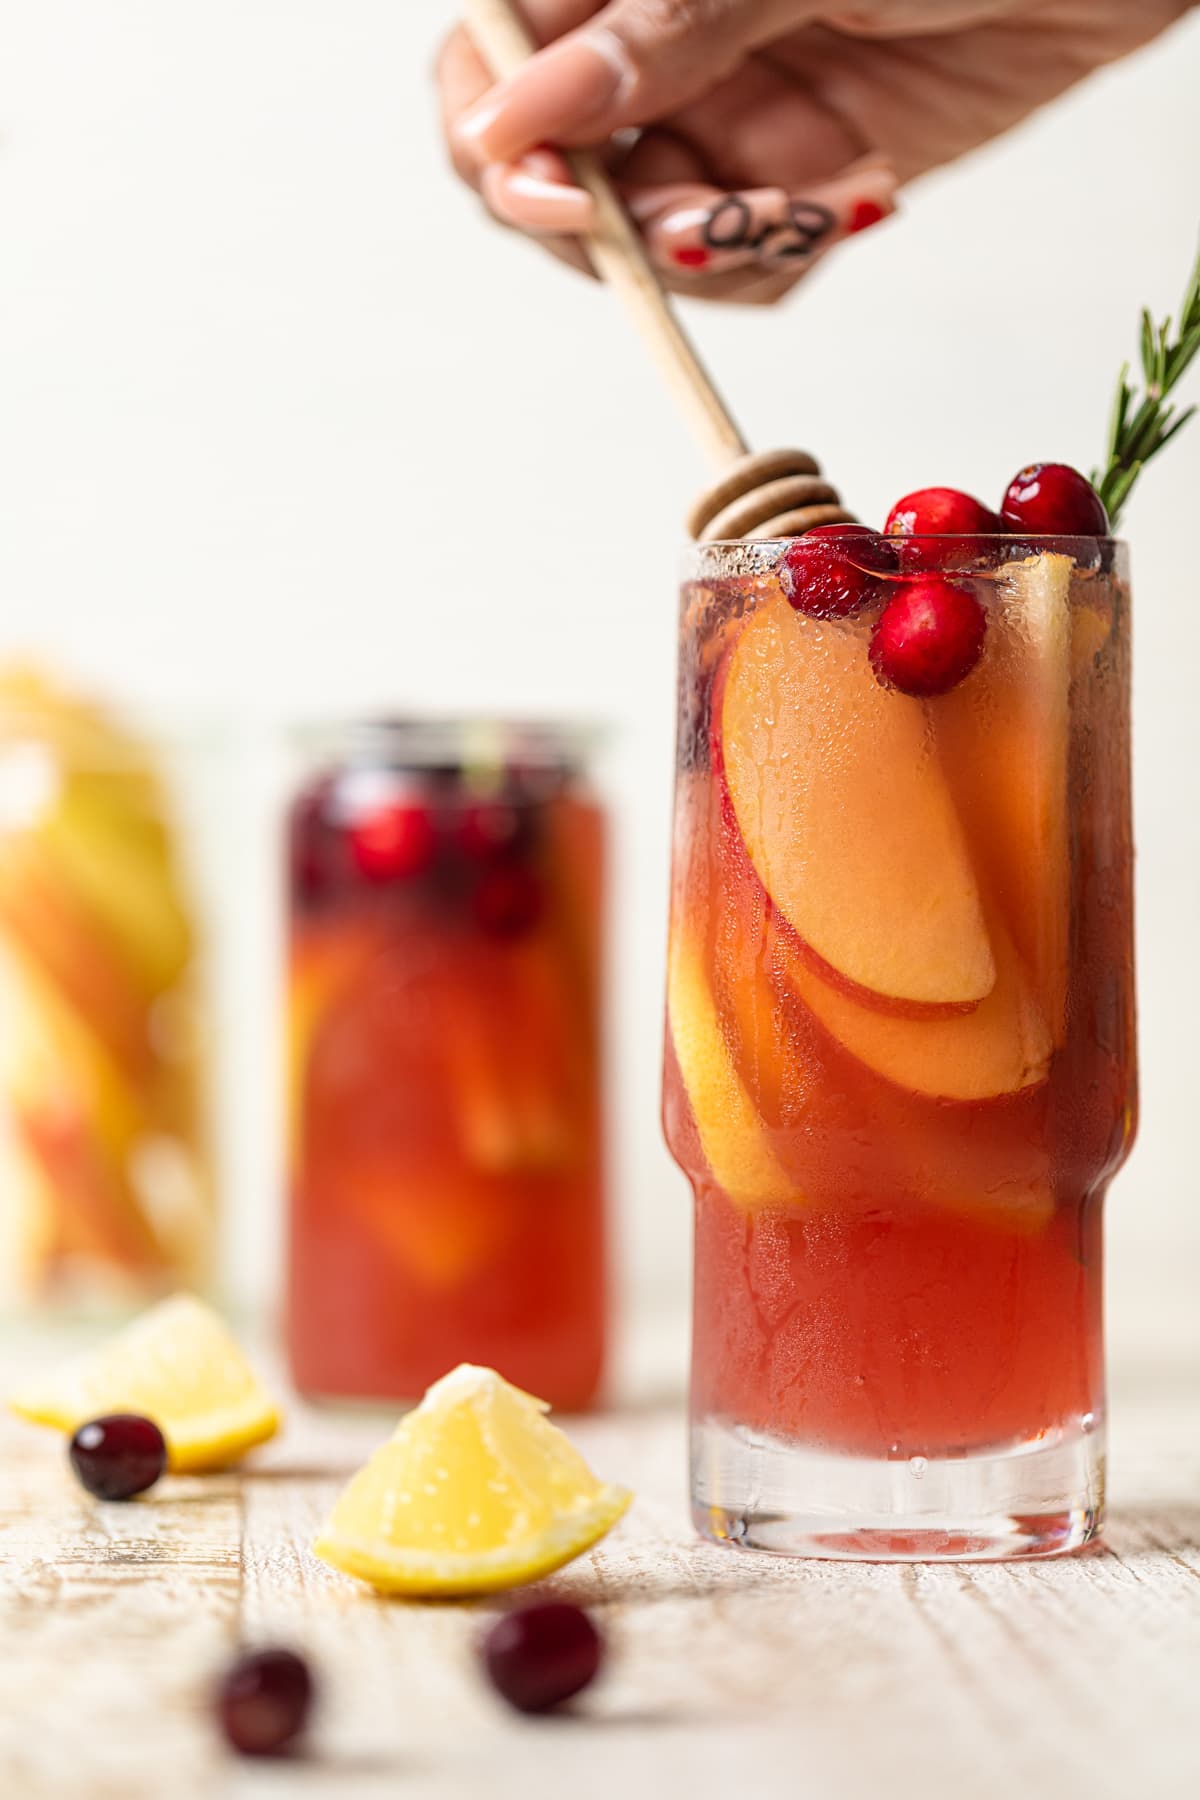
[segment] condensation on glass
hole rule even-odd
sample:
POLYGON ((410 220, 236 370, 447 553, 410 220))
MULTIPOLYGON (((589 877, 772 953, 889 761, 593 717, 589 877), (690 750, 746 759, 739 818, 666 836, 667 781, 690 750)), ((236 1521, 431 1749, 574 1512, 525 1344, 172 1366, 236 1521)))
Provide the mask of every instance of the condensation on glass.
POLYGON ((1109 541, 978 539, 913 542, 846 544, 862 578, 844 616, 832 616, 811 539, 785 544, 709 546, 691 554, 683 590, 665 1096, 666 1138, 694 1188, 696 1228, 692 1412, 693 1501, 699 1529, 719 1541, 788 1553, 904 1559, 1048 1554, 1077 1546, 1098 1530, 1104 1503, 1101 1209, 1136 1128, 1129 729, 1129 590, 1125 548, 1109 541), (924 573, 971 598, 985 626, 978 662, 938 694, 914 698, 881 680, 870 654, 882 609, 924 573))

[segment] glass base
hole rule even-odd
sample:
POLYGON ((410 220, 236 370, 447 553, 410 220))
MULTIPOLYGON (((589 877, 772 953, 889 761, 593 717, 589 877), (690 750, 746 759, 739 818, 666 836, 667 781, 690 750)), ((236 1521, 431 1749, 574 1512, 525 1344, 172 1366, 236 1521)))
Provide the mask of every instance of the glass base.
POLYGON ((700 1535, 731 1548, 792 1556, 877 1561, 980 1561, 1062 1555, 1078 1549, 1100 1533, 1104 1512, 1105 1438, 1102 1419, 1089 1415, 1074 1425, 1031 1441, 992 1450, 941 1458, 871 1459, 816 1450, 710 1420, 693 1423, 691 1440, 693 1518, 700 1535))

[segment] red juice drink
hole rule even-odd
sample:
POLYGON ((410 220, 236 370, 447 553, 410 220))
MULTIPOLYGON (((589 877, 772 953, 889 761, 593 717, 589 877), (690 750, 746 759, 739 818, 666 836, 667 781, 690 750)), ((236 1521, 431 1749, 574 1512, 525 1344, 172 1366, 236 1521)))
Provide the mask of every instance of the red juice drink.
POLYGON ((595 1396, 602 1364, 606 1288, 600 1061, 603 820, 566 737, 544 731, 391 724, 360 728, 291 810, 288 1081, 290 1195, 288 1344, 296 1384, 310 1395, 412 1399, 459 1361, 482 1363, 560 1408, 584 1408, 595 1396))
POLYGON ((1043 1554, 1075 1547, 1099 1528, 1103 1493, 1102 1202, 1135 1131, 1126 552, 1108 540, 862 537, 700 547, 685 586, 665 1091, 666 1137, 695 1190, 693 1497, 699 1529, 720 1541, 792 1553, 910 1558, 1043 1554))

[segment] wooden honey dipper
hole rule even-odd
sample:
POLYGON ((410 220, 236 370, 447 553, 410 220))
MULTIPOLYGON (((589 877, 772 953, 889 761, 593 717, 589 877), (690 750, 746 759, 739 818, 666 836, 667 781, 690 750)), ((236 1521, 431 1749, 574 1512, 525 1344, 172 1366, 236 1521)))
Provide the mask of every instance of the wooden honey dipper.
MULTIPOLYGON (((587 150, 565 153, 574 178, 594 199, 598 223, 584 241, 595 270, 619 296, 720 475, 691 507, 686 524, 694 539, 705 541, 799 535, 818 525, 854 521, 835 489, 822 475, 817 460, 801 449, 753 453, 703 364, 649 259, 640 236, 597 155, 587 150)), ((508 77, 538 49, 514 0, 463 0, 468 30, 496 77, 508 77)))

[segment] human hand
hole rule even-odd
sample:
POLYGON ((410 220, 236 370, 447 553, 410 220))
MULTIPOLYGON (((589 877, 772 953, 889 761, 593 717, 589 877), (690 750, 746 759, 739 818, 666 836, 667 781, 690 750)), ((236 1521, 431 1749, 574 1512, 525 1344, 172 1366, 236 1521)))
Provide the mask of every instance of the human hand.
POLYGON ((994 137, 1087 75, 1153 37, 1189 9, 1186 0, 927 0, 580 0, 522 0, 526 18, 545 49, 513 77, 496 85, 463 26, 453 32, 441 51, 438 73, 446 135, 456 167, 500 220, 544 240, 556 254, 586 270, 588 260, 576 240, 593 221, 593 204, 552 145, 601 145, 668 287, 702 297, 764 303, 780 298, 835 244, 892 212, 898 185, 994 137))

